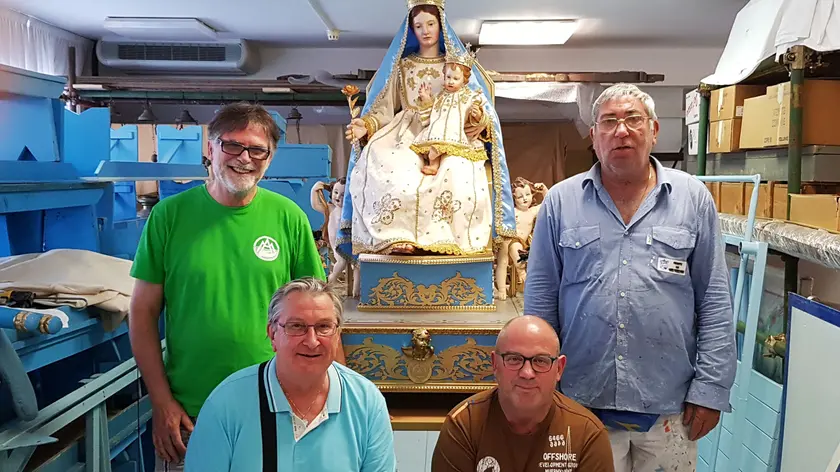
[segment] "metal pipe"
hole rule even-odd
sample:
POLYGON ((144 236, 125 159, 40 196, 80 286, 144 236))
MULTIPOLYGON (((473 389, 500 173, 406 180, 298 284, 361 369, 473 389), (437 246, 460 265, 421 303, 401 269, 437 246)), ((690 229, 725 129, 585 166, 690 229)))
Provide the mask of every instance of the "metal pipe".
POLYGON ((334 24, 329 18, 326 14, 323 8, 318 0, 309 0, 310 6, 323 23, 327 30, 328 39, 331 41, 337 41, 339 38, 339 31, 334 24))
MULTIPOLYGON (((756 331, 755 344, 765 345, 768 349, 771 355, 774 355, 780 357, 785 357, 786 353, 786 340, 780 340, 776 342, 768 344, 767 340, 772 337, 769 333, 758 331, 756 331)), ((737 333, 744 334, 746 330, 746 323, 742 321, 738 321, 736 327, 737 333)))
POLYGON ((69 100, 66 108, 79 114, 80 110, 77 101, 78 95, 75 89, 76 79, 76 51, 75 46, 70 46, 68 49, 68 92, 69 100))
MULTIPOLYGON (((787 51, 785 60, 790 67, 791 81, 791 90, 789 127, 788 164, 787 206, 786 219, 790 220, 791 194, 799 194, 801 190, 801 168, 803 111, 804 75, 807 64, 807 49, 803 46, 795 46, 787 51)), ((785 313, 784 326, 786 332, 788 324, 788 294, 798 292, 798 259, 787 255, 784 259, 785 267, 785 276, 784 285, 785 289, 784 300, 785 313)))
POLYGON ((710 108, 710 99, 711 89, 706 84, 700 84, 699 91, 700 96, 699 125, 698 136, 697 175, 702 176, 706 176, 707 164, 707 152, 710 108))

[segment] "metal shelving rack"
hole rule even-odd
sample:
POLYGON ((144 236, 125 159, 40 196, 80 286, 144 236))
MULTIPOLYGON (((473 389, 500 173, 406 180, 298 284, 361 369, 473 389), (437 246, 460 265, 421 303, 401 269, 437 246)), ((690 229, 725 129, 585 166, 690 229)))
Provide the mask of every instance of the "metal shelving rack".
MULTIPOLYGON (((714 155, 710 162, 707 151, 711 92, 718 87, 700 83, 700 119, 697 164, 697 175, 707 175, 710 163, 712 169, 728 175, 761 173, 763 179, 787 181, 788 201, 786 219, 790 219, 790 194, 800 194, 803 175, 809 180, 840 182, 840 166, 836 165, 840 157, 840 147, 830 146, 802 146, 803 116, 803 94, 806 75, 810 78, 840 78, 840 51, 818 52, 804 46, 792 46, 776 63, 772 58, 763 62, 751 76, 739 83, 770 85, 790 80, 791 84, 790 123, 789 142, 787 148, 772 148, 714 155), (779 166, 786 162, 786 174, 779 166)), ((787 254, 781 254, 785 265, 784 291, 785 313, 788 307, 788 293, 798 293, 798 258, 787 254)), ((784 321, 787 329, 787 316, 784 321)))

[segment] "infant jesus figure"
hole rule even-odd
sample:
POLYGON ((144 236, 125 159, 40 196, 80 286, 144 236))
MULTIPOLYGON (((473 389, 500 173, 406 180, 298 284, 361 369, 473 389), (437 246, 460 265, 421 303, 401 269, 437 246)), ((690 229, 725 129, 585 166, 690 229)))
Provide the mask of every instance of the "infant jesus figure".
POLYGON ((428 163, 422 167, 422 172, 427 175, 436 175, 440 166, 441 159, 446 156, 459 156, 472 161, 483 161, 488 158, 483 143, 479 138, 472 139, 467 136, 464 129, 466 125, 475 126, 483 123, 489 117, 483 112, 486 100, 482 94, 467 87, 475 57, 470 51, 460 55, 446 55, 444 70, 444 90, 432 100, 430 85, 424 81, 421 85, 418 94, 419 114, 423 128, 410 147, 428 163))

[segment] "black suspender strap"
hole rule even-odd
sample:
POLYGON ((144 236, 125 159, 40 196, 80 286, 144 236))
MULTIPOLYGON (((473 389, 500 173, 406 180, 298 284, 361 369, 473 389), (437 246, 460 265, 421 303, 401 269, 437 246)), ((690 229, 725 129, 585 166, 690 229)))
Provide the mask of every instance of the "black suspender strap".
POLYGON ((267 361, 259 365, 258 378, 258 383, 260 410, 260 419, 262 442, 262 468, 263 472, 277 472, 277 442, 276 419, 275 414, 271 412, 265 385, 265 371, 269 361, 267 361))

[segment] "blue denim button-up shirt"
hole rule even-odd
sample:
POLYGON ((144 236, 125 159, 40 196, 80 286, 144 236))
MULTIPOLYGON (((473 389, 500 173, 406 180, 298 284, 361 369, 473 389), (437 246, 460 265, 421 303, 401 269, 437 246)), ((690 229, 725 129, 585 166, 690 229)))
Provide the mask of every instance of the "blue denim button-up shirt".
POLYGON ((653 157, 658 182, 627 225, 601 182, 600 163, 587 173, 568 178, 550 189, 538 214, 528 261, 524 313, 540 316, 554 326, 562 340, 562 352, 569 359, 561 380, 562 392, 587 407, 659 414, 676 414, 688 402, 726 412, 730 411, 729 396, 736 370, 736 347, 729 279, 717 212, 709 192, 702 183, 682 171, 665 168, 653 157))

